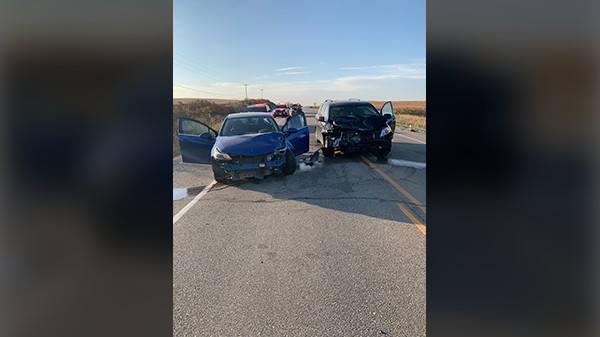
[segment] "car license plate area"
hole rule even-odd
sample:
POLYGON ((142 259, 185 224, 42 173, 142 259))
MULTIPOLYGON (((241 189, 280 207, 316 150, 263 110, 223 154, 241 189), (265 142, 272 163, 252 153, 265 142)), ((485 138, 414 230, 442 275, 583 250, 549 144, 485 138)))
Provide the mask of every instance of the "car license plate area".
POLYGON ((251 178, 258 174, 257 173, 256 171, 241 171, 243 172, 239 172, 238 175, 240 179, 251 178))
POLYGON ((267 162, 254 163, 238 164, 225 164, 222 166, 225 170, 232 171, 250 170, 271 167, 276 167, 281 165, 286 161, 283 159, 278 159, 273 161, 267 162))

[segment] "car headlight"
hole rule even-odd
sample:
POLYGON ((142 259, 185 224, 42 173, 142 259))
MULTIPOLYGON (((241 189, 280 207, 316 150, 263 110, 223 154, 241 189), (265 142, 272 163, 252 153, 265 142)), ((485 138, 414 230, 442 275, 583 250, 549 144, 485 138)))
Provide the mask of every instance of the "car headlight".
POLYGON ((231 156, 229 154, 222 152, 216 147, 215 146, 213 154, 213 158, 216 160, 225 161, 232 160, 231 156))
POLYGON ((390 133, 392 132, 391 127, 387 126, 386 128, 382 129, 380 133, 380 137, 378 138, 382 138, 384 137, 390 133))

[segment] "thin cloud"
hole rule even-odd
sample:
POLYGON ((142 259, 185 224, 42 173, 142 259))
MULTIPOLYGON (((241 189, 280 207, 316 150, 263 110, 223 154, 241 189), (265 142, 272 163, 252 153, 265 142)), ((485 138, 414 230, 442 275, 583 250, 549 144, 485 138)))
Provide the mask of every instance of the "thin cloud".
POLYGON ((214 86, 231 87, 238 87, 242 85, 241 83, 236 83, 224 82, 222 83, 212 83, 209 85, 214 86))
POLYGON ((276 70, 278 71, 285 71, 290 70, 299 69, 302 67, 288 67, 286 68, 282 68, 276 70))
POLYGON ((263 75, 259 77, 255 77, 254 79, 263 79, 271 77, 267 75, 263 75))
MULTIPOLYGON (((341 68, 339 69, 346 70, 353 70, 368 69, 375 68, 379 66, 368 66, 366 67, 347 67, 341 68)), ((382 65, 381 67, 383 67, 382 65)))
POLYGON ((305 71, 301 72, 292 72, 278 73, 275 75, 296 75, 300 74, 311 73, 308 71, 305 71))
POLYGON ((345 67, 339 69, 346 70, 354 70, 373 69, 377 69, 378 71, 405 78, 418 79, 426 79, 426 66, 425 59, 418 59, 417 62, 408 64, 377 65, 370 66, 354 67, 345 67))

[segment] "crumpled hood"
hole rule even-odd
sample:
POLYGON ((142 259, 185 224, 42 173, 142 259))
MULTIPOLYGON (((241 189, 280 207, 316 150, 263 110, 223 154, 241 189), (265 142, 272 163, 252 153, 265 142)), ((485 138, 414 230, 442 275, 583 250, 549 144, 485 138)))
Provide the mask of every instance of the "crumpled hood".
POLYGON ((221 136, 216 139, 215 146, 221 151, 229 154, 233 154, 249 156, 255 156, 274 152, 280 148, 284 138, 283 134, 274 132, 272 133, 267 133, 247 135, 233 136, 225 137, 221 136))
POLYGON ((352 117, 348 118, 342 117, 338 117, 333 123, 334 126, 346 129, 360 131, 375 131, 379 129, 384 126, 388 119, 384 116, 378 115, 373 115, 366 118, 356 118, 352 117))

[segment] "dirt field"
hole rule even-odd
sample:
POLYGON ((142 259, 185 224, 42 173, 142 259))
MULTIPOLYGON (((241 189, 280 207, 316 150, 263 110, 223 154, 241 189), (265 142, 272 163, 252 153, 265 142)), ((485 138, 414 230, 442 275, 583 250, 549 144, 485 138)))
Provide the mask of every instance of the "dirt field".
MULTIPOLYGON (((392 101, 392 105, 396 114, 406 114, 420 116, 426 117, 426 101, 392 101)), ((371 103, 378 109, 382 109, 381 108, 386 101, 368 101, 371 103)))

